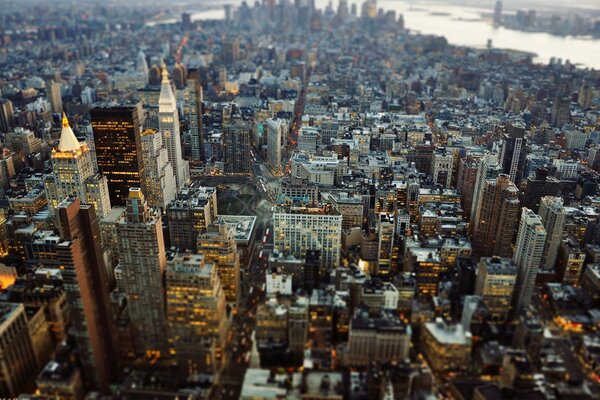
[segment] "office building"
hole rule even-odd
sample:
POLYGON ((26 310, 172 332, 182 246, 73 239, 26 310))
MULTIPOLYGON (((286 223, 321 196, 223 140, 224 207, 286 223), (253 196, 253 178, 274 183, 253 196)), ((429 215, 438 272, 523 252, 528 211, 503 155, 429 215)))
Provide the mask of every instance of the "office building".
POLYGON ((422 325, 420 339, 422 351, 429 365, 434 372, 440 372, 463 371, 468 367, 471 352, 472 336, 470 332, 464 330, 461 324, 451 325, 446 323, 441 318, 437 318, 435 322, 427 322, 422 325))
POLYGON ((100 233, 93 205, 81 204, 79 199, 66 199, 57 206, 60 223, 60 233, 62 241, 56 246, 57 256, 62 266, 61 272, 70 313, 71 332, 74 336, 83 376, 88 390, 96 390, 107 394, 109 386, 118 372, 119 358, 116 352, 116 332, 109 294, 109 281, 101 247, 100 233))
POLYGON ((559 197, 542 197, 539 209, 539 215, 542 221, 547 234, 544 247, 543 256, 543 267, 548 270, 553 270, 558 256, 558 251, 562 241, 564 224, 566 219, 566 213, 563 204, 563 199, 559 197))
POLYGON ((85 389, 81 373, 73 359, 68 359, 68 355, 63 356, 60 352, 57 357, 59 360, 48 362, 37 377, 35 381, 40 395, 44 398, 58 398, 66 400, 83 400, 85 396, 85 389))
POLYGON ((475 295, 481 296, 486 307, 493 322, 504 322, 509 314, 517 273, 517 268, 512 262, 510 258, 492 257, 480 258, 475 287, 475 295))
POLYGON ((239 117, 234 117, 233 120, 223 124, 223 130, 222 134, 223 142, 223 152, 224 170, 226 174, 250 174, 250 139, 251 129, 250 125, 239 117))
POLYGON ((374 362, 396 362, 400 363, 408 358, 410 348, 411 328, 401 320, 395 312, 387 310, 382 310, 370 316, 368 308, 359 307, 350 322, 347 353, 347 361, 350 366, 366 366, 374 362))
POLYGON ((280 252, 289 252, 298 258, 305 258, 307 250, 320 250, 321 264, 323 268, 331 268, 339 265, 340 258, 341 240, 342 217, 329 203, 321 206, 303 206, 299 207, 288 205, 276 207, 273 214, 274 249, 280 252))
POLYGON ((123 290, 127 297, 128 314, 130 319, 133 342, 136 355, 155 359, 164 355, 167 349, 166 336, 166 323, 164 293, 164 272, 166 264, 166 257, 160 213, 155 210, 149 208, 143 194, 139 188, 130 188, 127 203, 127 208, 124 219, 118 222, 117 230, 119 253, 119 266, 121 273, 119 288, 123 290))
POLYGON ((46 83, 46 94, 50 103, 52 113, 59 114, 63 114, 63 109, 61 93, 61 84, 55 80, 51 80, 46 83))
POLYGON ((267 130, 267 163, 272 172, 275 176, 279 176, 283 173, 282 159, 283 147, 285 140, 287 137, 287 125, 285 121, 281 119, 273 119, 269 118, 266 122, 267 130))
POLYGON ((432 173, 433 182, 442 186, 446 188, 450 188, 453 183, 453 178, 454 158, 453 154, 448 152, 444 149, 440 149, 433 153, 431 169, 432 173))
POLYGON ((477 222, 477 227, 473 235, 473 249, 475 253, 481 256, 493 256, 508 257, 512 256, 512 251, 511 247, 515 229, 517 222, 520 205, 518 198, 519 192, 507 175, 502 174, 494 180, 486 180, 484 186, 480 204, 479 219, 477 222))
POLYGON ((377 274, 388 275, 392 274, 392 270, 395 266, 394 249, 395 229, 396 225, 394 219, 394 214, 380 213, 376 225, 378 237, 378 255, 377 274))
POLYGON ((557 196, 560 192, 560 182, 556 177, 548 176, 548 169, 540 167, 536 171, 535 176, 529 176, 526 181, 526 187, 523 194, 522 206, 530 209, 535 212, 539 211, 541 199, 545 196, 557 196))
POLYGON ((159 129, 163 137, 163 141, 168 152, 168 158, 172 166, 176 181, 176 186, 178 191, 186 185, 190 179, 189 165, 188 161, 184 160, 182 155, 179 118, 177 104, 170 81, 169 81, 167 69, 163 66, 161 88, 158 104, 159 108, 159 129))
POLYGON ((236 308, 239 304, 240 298, 240 258, 234 233, 228 226, 222 218, 219 218, 215 225, 211 226, 207 232, 199 235, 197 241, 198 253, 202 254, 209 260, 216 263, 216 267, 227 302, 233 304, 236 308))
POLYGON ((21 394, 28 391, 33 390, 34 386, 35 375, 38 368, 30 335, 28 329, 27 318, 24 305, 15 303, 0 303, 0 393, 4 396, 8 396, 16 398, 21 394))
POLYGON ((484 188, 487 180, 496 178, 503 172, 499 160, 498 155, 494 153, 485 153, 484 155, 478 163, 473 194, 472 206, 470 216, 470 232, 472 233, 477 230, 477 224, 480 218, 479 216, 484 188))
POLYGON ((586 254, 575 239, 569 238, 571 239, 563 240, 559 248, 556 266, 556 273, 557 271, 559 281, 566 285, 578 285, 584 269, 586 257, 586 254))
POLYGON ((7 133, 11 131, 14 126, 15 121, 14 120, 14 116, 13 105, 11 101, 7 99, 0 98, 0 132, 7 133))
POLYGON ((168 155, 168 151, 163 144, 163 137, 161 132, 151 129, 147 129, 142 132, 141 140, 144 165, 144 173, 143 178, 147 202, 150 207, 165 210, 168 204, 175 199, 177 191, 176 181, 172 165, 169 160, 168 155))
POLYGON ((107 178, 111 206, 125 206, 131 187, 143 187, 144 165, 143 160, 140 119, 138 107, 132 106, 103 107, 98 107, 91 110, 91 117, 98 168, 107 178))
POLYGON ((203 91, 201 85, 199 69, 189 69, 186 87, 184 93, 186 116, 189 127, 191 150, 191 160, 198 163, 204 159, 203 141, 204 141, 202 114, 203 91))
POLYGON ((93 175, 88 177, 85 182, 85 195, 84 200, 93 205, 94 205, 98 220, 108 216, 111 210, 110 195, 108 188, 107 177, 98 172, 93 175))
POLYGON ((197 247, 198 235, 206 231, 208 227, 216 221, 217 215, 217 192, 216 188, 210 187, 196 187, 182 189, 175 199, 168 204, 166 211, 169 229, 170 241, 170 245, 181 250, 195 250, 197 247))
POLYGON ((527 208, 523 208, 521 214, 521 219, 518 231, 513 260, 518 269, 515 291, 513 298, 513 311, 517 316, 522 311, 529 306, 533 292, 536 278, 542 259, 546 236, 546 231, 540 217, 527 208))
POLYGON ((214 374, 218 369, 218 365, 215 354, 224 350, 228 325, 225 295, 223 291, 215 263, 206 261, 206 257, 202 255, 185 253, 170 253, 167 258, 166 275, 166 304, 170 345, 175 348, 178 366, 181 372, 188 376, 204 373, 214 374))
POLYGON ((59 202, 71 196, 79 197, 83 202, 88 201, 87 197, 86 180, 95 174, 95 169, 88 146, 84 143, 78 141, 69 124, 67 117, 63 114, 61 136, 57 148, 52 150, 51 157, 53 173, 54 178, 51 185, 46 187, 46 192, 51 192, 48 196, 52 210, 56 209, 59 202))
POLYGON ((503 134, 503 138, 500 158, 503 172, 509 176, 511 181, 517 185, 520 184, 523 177, 525 163, 527 152, 527 139, 525 138, 526 132, 524 125, 513 124, 509 124, 506 128, 507 133, 503 134))

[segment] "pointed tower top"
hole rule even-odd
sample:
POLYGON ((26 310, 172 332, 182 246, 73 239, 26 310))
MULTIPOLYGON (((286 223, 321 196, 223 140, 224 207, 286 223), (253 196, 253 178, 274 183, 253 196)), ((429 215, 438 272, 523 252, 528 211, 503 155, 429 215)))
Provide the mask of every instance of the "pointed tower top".
POLYGON ((169 83, 169 79, 168 72, 166 65, 163 64, 162 67, 162 83, 169 83))
POLYGON ((58 147, 58 151, 63 152, 78 150, 81 146, 75 135, 72 130, 67 119, 66 114, 63 113, 62 123, 62 127, 60 139, 58 147))

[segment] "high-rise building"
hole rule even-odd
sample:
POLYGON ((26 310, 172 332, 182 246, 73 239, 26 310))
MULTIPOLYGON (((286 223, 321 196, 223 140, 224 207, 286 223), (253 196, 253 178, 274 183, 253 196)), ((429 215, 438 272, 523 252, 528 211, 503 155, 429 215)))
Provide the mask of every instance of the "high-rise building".
POLYGON ((502 174, 494 180, 486 180, 481 197, 479 216, 477 223, 477 228, 474 232, 473 237, 473 248, 475 253, 481 256, 491 256, 510 257, 512 254, 511 246, 514 233, 517 222, 520 205, 518 198, 519 191, 511 181, 507 175, 502 174))
POLYGON ((28 331, 28 327, 27 318, 24 305, 15 303, 0 303, 0 372, 0 392, 4 396, 8 396, 17 398, 20 394, 34 389, 34 384, 37 368, 38 368, 30 335, 28 331))
POLYGON ((184 91, 185 105, 184 109, 187 110, 186 116, 188 121, 191 146, 191 160, 199 162, 204 159, 203 143, 204 139, 203 131, 202 112, 203 91, 202 89, 199 70, 197 68, 188 70, 188 77, 186 87, 184 91))
POLYGON ((141 50, 140 50, 137 57, 136 68, 139 73, 143 75, 144 79, 144 81, 147 85, 148 82, 149 72, 148 64, 147 62, 145 53, 141 50))
POLYGON ((146 198, 150 207, 165 210, 168 204, 175 199, 177 191, 176 181, 172 166, 169 160, 167 149, 164 147, 162 134, 158 131, 151 129, 147 129, 142 132, 142 150, 144 165, 144 173, 143 178, 146 198))
POLYGON ((8 99, 0 98, 0 131, 5 133, 10 132, 13 127, 15 122, 14 119, 14 115, 12 102, 8 99))
POLYGON ((195 250, 197 245, 198 237, 201 233, 206 232, 209 226, 215 222, 217 217, 217 192, 216 188, 210 187, 197 187, 193 188, 185 188, 179 192, 175 200, 171 201, 168 205, 166 211, 168 221, 170 240, 170 245, 181 250, 195 250))
POLYGON ((522 311, 529 306, 533 291, 538 270, 541 263, 546 237, 546 231, 540 217, 532 211, 523 207, 521 215, 521 220, 517 236, 513 260, 518 269, 516 285, 513 300, 513 311, 517 316, 522 311))
POLYGON ((224 348, 228 326, 225 295, 222 288, 216 265, 211 262, 207 262, 204 255, 184 253, 173 253, 168 255, 166 271, 166 303, 170 344, 175 348, 177 360, 180 369, 186 376, 201 373, 214 374, 218 369, 216 354, 224 348))
POLYGON ((557 259, 559 248, 562 242, 563 230, 566 218, 566 213, 563 204, 563 199, 559 197, 546 196, 541 198, 539 213, 545 229, 547 233, 544 249, 544 256, 543 265, 545 269, 553 270, 557 259))
POLYGON ((106 393, 109 385, 118 372, 119 358, 116 352, 116 334, 109 294, 109 281, 101 247, 100 232, 93 205, 81 204, 79 199, 64 199, 57 208, 60 222, 60 234, 63 241, 57 245, 57 257, 61 264, 61 270, 70 313, 71 331, 74 337, 82 371, 87 388, 106 393))
POLYGON ((85 182, 85 191, 86 193, 85 198, 88 203, 94 205, 98 220, 104 218, 110 213, 111 209, 110 196, 108 188, 108 182, 106 177, 98 172, 87 178, 85 182))
POLYGON ((523 194, 523 198, 522 205, 536 212, 539 210, 540 204, 540 200, 545 196, 555 196, 559 194, 560 190, 560 181, 556 178, 552 176, 548 176, 548 169, 539 167, 536 171, 535 176, 529 176, 526 181, 527 184, 523 194))
POLYGON ((490 257, 480 259, 475 288, 475 295, 482 296, 483 301, 493 321, 502 322, 508 317, 517 274, 517 269, 510 258, 490 257))
POLYGON ((225 173, 242 174, 246 174, 250 173, 250 141, 251 129, 248 123, 238 117, 234 117, 233 120, 223 125, 223 151, 224 167, 225 173))
POLYGON ((139 188, 130 188, 127 203, 127 208, 124 220, 119 221, 117 228, 120 261, 119 266, 121 273, 120 286, 127 296, 127 304, 135 352, 139 356, 145 355, 149 358, 157 358, 165 354, 167 349, 166 336, 166 322, 164 292, 164 272, 166 264, 166 257, 160 213, 155 210, 149 208, 142 192, 139 188))
POLYGON ((562 127, 566 123, 570 122, 571 118, 570 105, 570 97, 556 97, 553 103, 551 111, 551 124, 556 127, 562 127))
POLYGON ((98 107, 91 110, 91 117, 98 168, 107 178, 110 199, 113 206, 125 206, 131 187, 144 187, 143 183, 144 167, 142 155, 141 129, 138 108, 134 106, 98 107))
POLYGON ((377 274, 388 275, 392 273, 393 263, 394 247, 395 229, 396 225, 394 219, 394 214, 380 213, 377 222, 378 244, 378 257, 377 274))
POLYGON ((556 265, 556 270, 559 280, 565 285, 576 285, 578 284, 583 272, 586 258, 586 254, 575 239, 569 238, 561 243, 558 254, 556 265))
POLYGON ((433 153, 431 169, 432 173, 433 182, 441 185, 446 188, 450 188, 452 185, 454 162, 454 158, 453 154, 446 152, 443 148, 433 153))
POLYGON ((187 184, 190 178, 189 165, 188 161, 184 160, 182 156, 180 130, 179 118, 177 105, 166 67, 164 67, 162 73, 161 89, 159 99, 159 129, 163 136, 164 143, 168 151, 168 157, 173 169, 176 180, 177 190, 179 190, 187 184))
POLYGON ((63 113, 62 99, 61 94, 61 84, 55 80, 51 80, 46 82, 46 93, 51 106, 52 113, 58 114, 63 113))
POLYGON ((524 125, 513 124, 509 124, 506 129, 507 133, 503 134, 503 140, 501 154, 501 162, 503 173, 509 175, 511 181, 518 185, 520 184, 523 177, 525 163, 526 159, 527 151, 526 145, 527 141, 525 137, 526 131, 524 125))
POLYGON ((282 162, 283 141, 286 136, 287 126, 284 120, 280 119, 273 119, 269 118, 266 122, 267 128, 267 162, 271 170, 274 175, 281 175, 283 171, 282 162))
POLYGON ((240 260, 234 233, 221 217, 216 224, 210 227, 207 232, 198 236, 198 252, 206 257, 206 259, 216 263, 217 271, 228 303, 233 304, 236 308, 239 304, 240 298, 240 260))
POLYGON ((492 179, 497 177, 502 172, 501 167, 499 164, 499 159, 497 154, 493 153, 486 153, 479 162, 478 164, 473 195, 472 206, 470 216, 470 224, 471 234, 477 230, 477 225, 480 218, 479 217, 483 192, 487 179, 492 179))
POLYGON ((240 44, 239 39, 230 37, 224 37, 222 44, 222 60, 225 65, 235 64, 240 58, 240 44))
POLYGON ((322 206, 308 206, 300 207, 287 205, 277 207, 273 214, 274 249, 280 252, 289 252, 300 258, 304 258, 308 249, 321 250, 321 266, 325 268, 331 268, 339 265, 340 258, 341 238, 342 217, 331 205, 327 204, 322 206))
POLYGON ((501 0, 497 0, 495 4, 493 19, 494 25, 498 26, 502 24, 502 11, 503 5, 501 0))
POLYGON ((82 201, 87 201, 86 180, 94 175, 95 169, 88 146, 84 143, 80 143, 73 132, 65 115, 63 115, 62 124, 62 129, 59 143, 57 148, 53 150, 51 156, 54 178, 53 183, 53 187, 47 185, 46 190, 54 192, 48 197, 53 200, 52 209, 56 208, 58 203, 68 197, 73 196, 79 197, 82 201))

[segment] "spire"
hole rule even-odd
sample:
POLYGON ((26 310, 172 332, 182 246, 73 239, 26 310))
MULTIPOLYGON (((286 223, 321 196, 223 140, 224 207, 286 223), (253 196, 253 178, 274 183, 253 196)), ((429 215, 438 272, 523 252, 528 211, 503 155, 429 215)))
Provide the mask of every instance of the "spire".
POLYGON ((163 64, 162 67, 162 83, 169 83, 169 79, 168 72, 166 65, 163 64))
POLYGON ((78 150, 81 146, 70 126, 67 118, 65 113, 63 113, 62 123, 62 127, 60 139, 58 147, 58 151, 63 152, 78 150))
POLYGON ((169 80, 168 71, 166 65, 162 64, 162 76, 161 89, 159 97, 159 112, 173 112, 176 108, 176 102, 174 94, 169 80))

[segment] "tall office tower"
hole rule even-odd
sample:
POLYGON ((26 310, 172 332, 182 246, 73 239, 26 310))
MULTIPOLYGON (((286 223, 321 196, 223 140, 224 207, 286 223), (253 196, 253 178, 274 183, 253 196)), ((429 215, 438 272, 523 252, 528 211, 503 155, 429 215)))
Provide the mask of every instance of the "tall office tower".
POLYGON ((170 245, 181 250, 195 250, 197 245, 198 235, 206 231, 208 227, 216 221, 217 215, 217 193, 216 188, 208 187, 198 187, 196 188, 185 188, 177 194, 176 199, 170 202, 167 206, 166 212, 168 221, 170 240, 170 245))
POLYGON ((520 314, 530 303, 539 267, 541 263, 546 237, 546 233, 541 218, 532 211, 523 207, 521 215, 521 220, 517 236, 513 261, 516 265, 518 269, 515 291, 513 298, 513 310, 516 315, 520 314))
POLYGON ((58 207, 61 239, 65 240, 57 245, 57 257, 63 267, 61 271, 70 312, 71 330, 74 337, 83 375, 88 389, 98 390, 107 394, 109 385, 117 373, 119 361, 116 351, 116 333, 110 300, 109 281, 101 247, 100 232, 93 205, 81 204, 79 198, 63 200, 58 207))
POLYGON ((566 217, 566 213, 563 204, 563 199, 559 197, 555 197, 548 196, 542 198, 540 203, 539 214, 547 234, 544 249, 544 254, 543 265, 545 269, 553 270, 557 259, 559 249, 561 244, 566 217))
POLYGON ((125 206, 131 187, 144 187, 143 182, 144 166, 142 156, 141 131, 138 107, 134 106, 118 106, 102 108, 98 107, 91 110, 91 117, 98 167, 107 178, 111 204, 115 206, 125 206))
POLYGON ((0 370, 2 373, 0 376, 0 393, 4 396, 9 396, 15 398, 22 394, 33 390, 38 366, 36 360, 31 338, 28 329, 28 319, 26 315, 24 304, 8 303, 2 302, 0 305, 0 370))
POLYGON ((556 127, 561 127, 566 123, 570 122, 571 118, 570 107, 570 99, 567 97, 556 97, 553 103, 551 111, 551 124, 556 127))
POLYGON ((120 284, 127 297, 128 311, 130 319, 134 350, 138 356, 145 355, 150 358, 157 358, 165 354, 167 349, 166 336, 166 323, 163 280, 166 261, 161 218, 159 212, 149 208, 142 192, 139 188, 130 188, 125 219, 118 222, 117 231, 120 259, 119 263, 122 275, 120 284))
POLYGON ((477 228, 474 232, 472 240, 474 253, 483 256, 493 256, 508 257, 512 256, 512 241, 517 223, 520 206, 518 198, 519 191, 513 183, 509 179, 508 175, 502 174, 494 180, 486 180, 482 195, 479 216, 479 221, 477 221, 477 228))
POLYGON ((396 225, 395 223, 394 214, 380 213, 377 222, 378 244, 378 255, 377 274, 388 275, 392 273, 393 263, 395 229, 396 225))
POLYGON ((151 129, 147 129, 142 132, 141 140, 142 144, 142 157, 144 164, 144 173, 143 178, 147 202, 150 207, 165 210, 167 206, 176 196, 176 181, 172 166, 168 158, 168 151, 163 145, 163 141, 162 134, 158 131, 151 129))
POLYGON ((269 118, 266 121, 268 135, 267 144, 267 162, 273 174, 277 176, 282 174, 283 170, 282 165, 282 153, 283 141, 287 134, 287 125, 285 121, 281 119, 273 119, 269 118))
POLYGON ((53 199, 55 204, 51 204, 53 210, 56 208, 59 202, 70 196, 74 196, 78 197, 85 202, 87 201, 86 180, 94 175, 95 169, 88 146, 84 142, 80 143, 73 132, 65 115, 63 115, 62 124, 62 129, 59 143, 57 148, 52 150, 51 158, 54 178, 54 188, 46 187, 47 191, 54 191, 49 197, 53 199))
POLYGON ((442 186, 449 189, 452 185, 453 172, 454 164, 454 158, 452 153, 448 153, 445 149, 440 149, 433 153, 431 167, 433 182, 442 186))
POLYGON ((223 139, 224 167, 225 173, 242 174, 246 174, 250 173, 250 139, 251 129, 250 125, 239 117, 235 117, 228 123, 223 125, 223 131, 222 135, 223 139))
POLYGON ((8 99, 0 98, 0 132, 6 133, 11 131, 14 126, 14 115, 12 102, 8 99))
POLYGON ((237 309, 240 299, 240 260, 237 245, 233 231, 229 228, 222 218, 217 221, 216 226, 211 226, 207 232, 198 236, 198 253, 203 254, 207 259, 216 263, 218 273, 226 298, 227 302, 233 304, 237 309))
POLYGON ((137 71, 143 75, 145 79, 145 83, 147 84, 148 82, 149 74, 149 70, 145 54, 142 50, 140 50, 137 57, 136 67, 137 71))
POLYGON ((184 64, 180 62, 176 62, 172 72, 173 80, 176 90, 182 90, 185 88, 187 77, 187 70, 184 64))
POLYGON ((227 330, 227 318, 225 297, 215 264, 206 260, 206 256, 186 253, 173 253, 168 255, 166 271, 166 303, 170 345, 175 348, 178 366, 185 377, 202 373, 212 374, 217 372, 216 354, 223 349, 226 340, 227 330))
POLYGON ((529 208, 535 212, 539 211, 541 199, 545 196, 557 196, 560 192, 560 182, 556 177, 548 176, 548 169, 539 167, 541 168, 537 168, 535 176, 529 176, 526 181, 527 184, 523 194, 523 206, 529 208))
POLYGON ((176 186, 178 191, 186 185, 190 178, 189 163, 182 156, 179 118, 176 100, 168 76, 167 68, 163 66, 161 88, 159 99, 159 129, 162 134, 165 145, 168 151, 168 157, 173 169, 176 180, 176 186))
POLYGON ((483 191, 487 180, 495 178, 502 173, 501 167, 499 164, 499 159, 497 154, 493 153, 486 153, 479 162, 478 164, 473 195, 472 206, 470 216, 470 229, 473 234, 477 229, 477 224, 479 220, 479 216, 483 191))
POLYGON ((339 265, 340 258, 342 215, 329 204, 321 206, 310 206, 300 207, 289 205, 278 206, 273 212, 274 249, 280 252, 288 251, 298 258, 305 258, 307 250, 321 250, 321 266, 326 269, 330 269, 339 265))
POLYGON ((226 36, 223 40, 222 47, 222 60, 223 64, 228 65, 236 63, 240 58, 240 44, 239 39, 226 36))
POLYGON ((85 182, 85 201, 94 206, 98 219, 105 218, 110 213, 111 209, 110 197, 108 187, 107 177, 99 173, 95 173, 95 174, 87 178, 85 182))
POLYGON ((51 107, 52 113, 63 113, 62 99, 61 94, 61 83, 51 80, 46 82, 46 94, 50 103, 51 107))
POLYGON ((490 257, 480 259, 476 282, 475 283, 475 295, 482 296, 483 301, 490 314, 492 321, 498 322, 502 322, 506 320, 509 314, 517 273, 517 269, 510 258, 490 257))
POLYGON ((502 11, 503 5, 501 0, 497 0, 495 4, 493 19, 494 25, 498 26, 502 24, 502 11))
POLYGON ((203 91, 201 84, 199 69, 189 69, 188 74, 187 84, 184 92, 185 106, 189 128, 191 145, 191 157, 193 161, 200 162, 204 160, 203 153, 203 135, 202 112, 203 91))
POLYGON ((509 175, 511 181, 518 185, 520 184, 523 177, 525 161, 526 160, 527 150, 526 145, 527 141, 525 137, 526 132, 524 125, 509 124, 506 129, 508 131, 503 136, 503 140, 501 152, 501 161, 503 173, 509 175))

